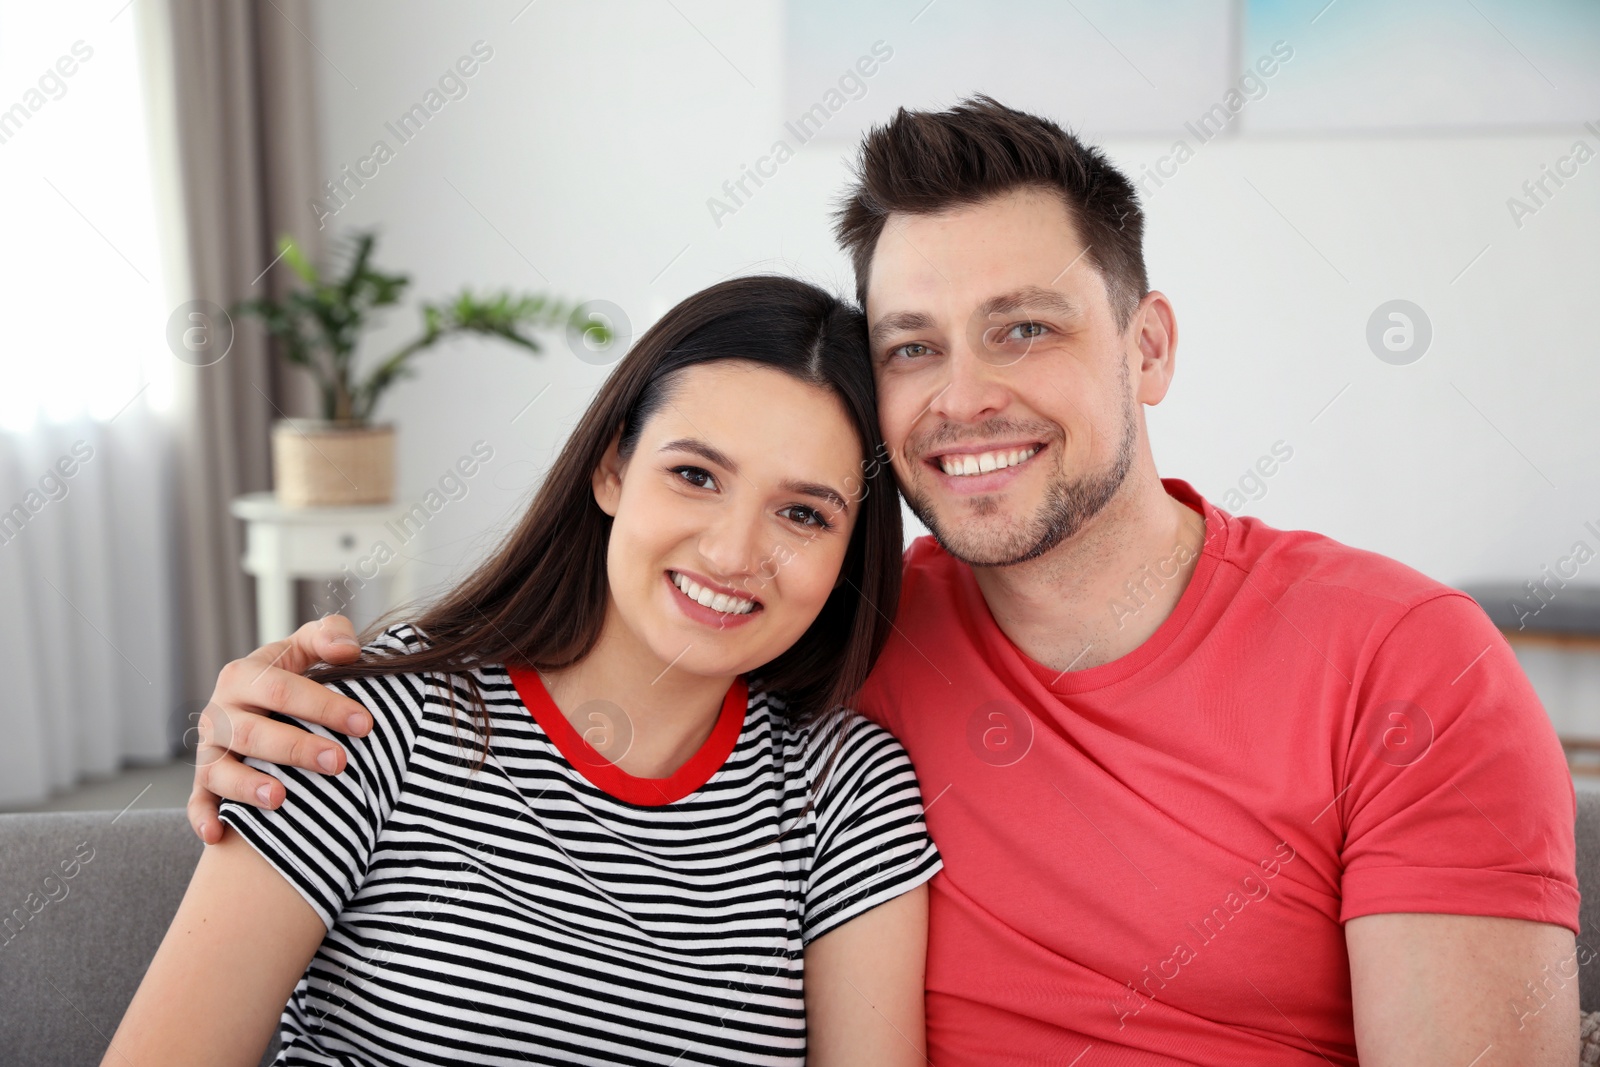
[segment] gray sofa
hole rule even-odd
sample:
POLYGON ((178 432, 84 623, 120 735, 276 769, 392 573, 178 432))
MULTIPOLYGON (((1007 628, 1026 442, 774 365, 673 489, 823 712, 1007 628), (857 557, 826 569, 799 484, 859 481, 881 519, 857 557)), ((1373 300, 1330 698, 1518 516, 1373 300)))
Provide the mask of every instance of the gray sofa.
MULTIPOLYGON (((100 1063, 114 1031, 175 912, 203 847, 190 829, 182 809, 171 810, 0 815, 0 1064, 10 1067, 81 1067, 100 1063)), ((276 1052, 276 1038, 261 1062, 270 1063, 276 1052)))
MULTIPOLYGON (((146 967, 173 916, 202 847, 190 830, 182 810, 160 811, 0 815, 0 905, 5 919, 0 934, 0 1062, 31 1067, 74 1067, 98 1063, 146 967)), ((1587 945, 1600 922, 1600 793, 1579 792, 1577 823, 1578 875, 1583 898, 1581 923, 1587 945)), ((1600 970, 1580 970, 1581 1005, 1584 1011, 1600 1010, 1600 970)))

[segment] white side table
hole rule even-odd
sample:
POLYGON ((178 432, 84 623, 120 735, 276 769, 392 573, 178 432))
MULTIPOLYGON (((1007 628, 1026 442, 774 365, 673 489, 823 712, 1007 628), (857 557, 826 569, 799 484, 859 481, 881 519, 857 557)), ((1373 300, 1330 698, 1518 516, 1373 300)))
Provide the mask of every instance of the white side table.
POLYGON ((247 523, 246 551, 242 561, 243 569, 256 578, 258 639, 262 644, 286 637, 296 629, 294 589, 295 579, 340 579, 346 600, 372 581, 386 579, 389 608, 411 597, 414 577, 402 547, 418 533, 407 529, 402 520, 409 509, 397 504, 345 507, 282 507, 271 491, 242 495, 231 502, 230 512, 247 523))

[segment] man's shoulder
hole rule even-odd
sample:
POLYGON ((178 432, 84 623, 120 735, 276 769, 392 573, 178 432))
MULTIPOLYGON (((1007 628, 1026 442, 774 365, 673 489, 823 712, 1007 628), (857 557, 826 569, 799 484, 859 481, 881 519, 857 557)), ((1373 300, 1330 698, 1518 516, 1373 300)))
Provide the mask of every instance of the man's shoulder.
MULTIPOLYGON (((1445 595, 1465 595, 1412 567, 1380 553, 1352 546, 1325 534, 1307 530, 1276 528, 1255 517, 1220 514, 1216 517, 1230 527, 1226 547, 1221 550, 1221 562, 1243 573, 1258 590, 1305 586, 1304 594, 1339 599, 1362 598, 1408 608, 1445 595)), ((946 552, 930 534, 916 538, 904 551, 903 607, 929 607, 933 602, 952 599, 968 566, 946 552)))
POLYGON ((893 629, 862 689, 856 694, 855 707, 870 721, 888 726, 897 735, 904 726, 895 722, 894 712, 903 683, 919 676, 930 654, 944 660, 952 643, 959 646, 971 638, 965 635, 961 599, 961 574, 971 570, 944 551, 930 534, 915 538, 903 553, 903 581, 893 629))
POLYGON ((1371 610, 1402 612, 1443 596, 1466 596, 1458 591, 1404 563, 1380 553, 1352 546, 1325 534, 1307 530, 1279 530, 1255 518, 1229 516, 1232 533, 1222 562, 1238 570, 1255 590, 1274 599, 1292 593, 1297 600, 1305 599, 1328 606, 1365 604, 1371 610))

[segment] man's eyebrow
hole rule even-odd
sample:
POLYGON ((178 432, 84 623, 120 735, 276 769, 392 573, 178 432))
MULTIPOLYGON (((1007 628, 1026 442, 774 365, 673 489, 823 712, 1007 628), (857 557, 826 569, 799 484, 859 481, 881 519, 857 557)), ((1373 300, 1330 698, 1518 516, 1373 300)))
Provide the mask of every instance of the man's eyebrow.
POLYGON ((899 332, 932 329, 933 321, 931 316, 922 312, 904 311, 889 314, 872 326, 870 332, 870 343, 875 346, 881 343, 887 337, 899 332))
POLYGON ((1021 310, 1035 310, 1055 313, 1066 316, 1076 315, 1080 310, 1079 306, 1063 293, 1057 290, 1035 285, 1027 285, 1008 293, 989 298, 979 307, 979 314, 983 317, 1012 313, 1021 310))
MULTIPOLYGON (((660 447, 659 452, 682 451, 696 455, 734 474, 739 474, 737 465, 723 452, 706 442, 693 438, 681 438, 668 442, 660 447)), ((844 496, 833 488, 825 484, 800 480, 788 479, 779 484, 785 491, 797 493, 826 501, 845 513, 849 511, 848 502, 844 496)))

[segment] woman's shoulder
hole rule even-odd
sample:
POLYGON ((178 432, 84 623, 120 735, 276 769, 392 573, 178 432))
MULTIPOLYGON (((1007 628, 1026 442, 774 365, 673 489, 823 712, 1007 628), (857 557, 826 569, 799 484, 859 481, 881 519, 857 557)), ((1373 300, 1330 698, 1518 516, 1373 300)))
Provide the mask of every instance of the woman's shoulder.
MULTIPOLYGON (((455 688, 458 677, 435 670, 413 670, 402 666, 395 670, 336 677, 323 684, 363 704, 382 718, 418 720, 427 713, 431 705, 441 702, 445 693, 455 688)), ((411 622, 401 622, 390 626, 367 641, 362 647, 361 665, 368 667, 380 665, 383 660, 411 655, 427 650, 429 643, 425 633, 411 622)))
POLYGON ((414 623, 409 621, 393 624, 377 635, 363 646, 363 654, 389 655, 413 653, 423 651, 430 645, 423 631, 414 623))
POLYGON ((808 943, 864 912, 929 880, 943 864, 927 830, 918 779, 906 750, 889 730, 851 709, 838 707, 812 721, 794 724, 786 730, 791 749, 790 775, 805 780, 806 817, 813 833, 805 893, 804 940, 808 943))
POLYGON ((786 761, 812 782, 826 785, 829 791, 842 780, 859 784, 885 774, 912 774, 910 760, 899 740, 888 730, 855 710, 841 706, 801 723, 793 719, 780 695, 752 688, 752 707, 762 706, 771 719, 771 728, 786 761))

